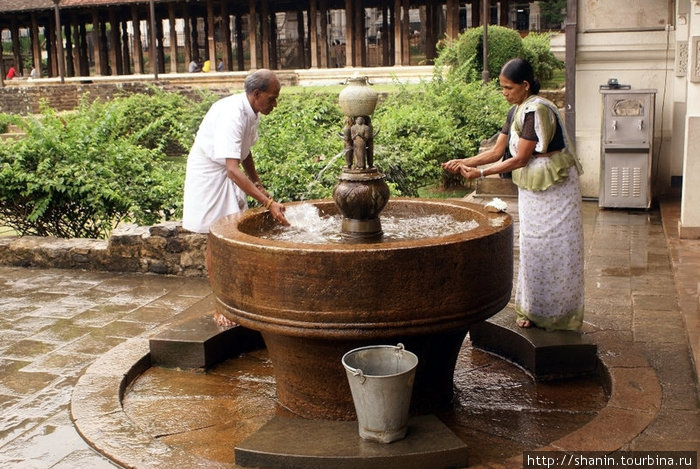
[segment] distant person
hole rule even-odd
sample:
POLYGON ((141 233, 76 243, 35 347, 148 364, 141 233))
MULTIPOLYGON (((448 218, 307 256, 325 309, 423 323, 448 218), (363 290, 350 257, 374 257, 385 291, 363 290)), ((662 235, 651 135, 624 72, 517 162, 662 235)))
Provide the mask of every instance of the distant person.
POLYGON ((219 57, 217 64, 217 71, 219 72, 223 72, 225 67, 223 60, 220 58, 219 57))
MULTIPOLYGON (((267 115, 276 107, 281 85, 276 75, 271 70, 261 69, 248 76, 244 83, 244 92, 223 98, 213 104, 202 120, 187 160, 184 190, 183 220, 182 225, 187 230, 200 233, 208 233, 212 223, 224 216, 246 210, 248 195, 268 209, 274 220, 283 225, 290 225, 284 214, 285 206, 273 200, 262 184, 256 170, 251 148, 258 139, 259 114, 267 115)), ((220 326, 233 325, 229 320, 217 312, 214 318, 220 326)), ((207 249, 207 267, 211 273, 211 255, 207 249)))
POLYGON ((579 178, 582 168, 568 137, 562 118, 554 104, 538 95, 540 84, 535 78, 531 65, 523 59, 512 59, 502 67, 499 78, 503 95, 512 106, 494 147, 470 158, 450 160, 442 165, 445 170, 473 179, 512 171, 512 180, 518 187, 519 231, 519 262, 515 298, 516 324, 524 329, 534 326, 549 330, 580 330, 583 322, 584 304, 582 201, 579 178), (512 157, 496 163, 503 156, 507 146, 512 157), (495 163, 482 169, 476 166, 495 163))
POLYGON ((34 79, 37 78, 37 71, 35 67, 34 66, 31 70, 30 75, 30 79, 34 79))
POLYGON ((211 69, 211 63, 209 59, 205 60, 202 66, 202 72, 208 73, 211 69))
POLYGON ((17 76, 17 72, 14 66, 11 66, 8 71, 5 78, 8 80, 12 80, 13 79, 17 76))
POLYGON ((199 71, 199 65, 196 59, 192 59, 189 64, 188 67, 189 74, 190 73, 194 73, 199 71))
POLYGON ((336 67, 341 68, 345 66, 344 48, 340 41, 336 39, 333 43, 333 51, 334 51, 336 67))

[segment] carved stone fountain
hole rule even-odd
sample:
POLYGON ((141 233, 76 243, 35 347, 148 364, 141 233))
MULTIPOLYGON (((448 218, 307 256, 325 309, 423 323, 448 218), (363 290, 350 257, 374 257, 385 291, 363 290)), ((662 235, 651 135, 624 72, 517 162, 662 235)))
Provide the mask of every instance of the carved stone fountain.
MULTIPOLYGON (((334 192, 334 200, 311 201, 323 216, 343 214, 342 232, 351 242, 314 243, 280 241, 260 236, 276 227, 268 212, 259 208, 223 218, 212 226, 208 240, 213 260, 211 280, 219 311, 238 324, 262 333, 274 368, 280 412, 312 419, 353 420, 356 414, 341 358, 346 351, 362 346, 401 343, 419 357, 411 406, 413 414, 431 413, 450 406, 453 395, 453 376, 458 353, 470 326, 501 311, 511 298, 513 241, 512 220, 508 214, 487 212, 480 206, 456 200, 390 199, 384 176, 373 165, 371 114, 374 104, 368 112, 347 108, 340 97, 347 119, 345 129, 346 163, 334 192), (393 241, 383 241, 380 214, 409 219, 420 214, 449 215, 454 222, 477 221, 478 227, 466 232, 393 241)), ((367 86, 355 83, 347 88, 367 86)))

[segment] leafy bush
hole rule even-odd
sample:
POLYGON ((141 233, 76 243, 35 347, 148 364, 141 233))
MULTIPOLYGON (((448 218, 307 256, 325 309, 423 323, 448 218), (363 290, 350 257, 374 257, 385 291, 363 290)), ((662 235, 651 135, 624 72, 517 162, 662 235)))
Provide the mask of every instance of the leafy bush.
POLYGON ((8 114, 0 113, 0 134, 2 133, 6 133, 8 130, 8 126, 11 124, 15 123, 18 119, 18 118, 19 117, 8 114))
POLYGON ((550 48, 550 33, 538 33, 532 32, 522 39, 523 47, 523 54, 522 58, 526 59, 532 65, 535 76, 542 82, 552 78, 555 70, 563 69, 564 63, 555 57, 550 48))
POLYGON ((269 192, 278 200, 298 200, 330 197, 336 180, 344 161, 342 157, 343 141, 340 135, 343 124, 343 116, 337 104, 337 95, 304 92, 292 94, 283 94, 276 109, 270 114, 262 117, 259 130, 260 139, 253 149, 255 159, 256 169, 269 192))
MULTIPOLYGON (((133 142, 134 131, 130 133, 120 126, 131 115, 121 112, 120 101, 88 104, 85 99, 75 113, 60 115, 44 105, 40 117, 27 118, 19 122, 26 134, 26 138, 0 146, 0 220, 20 234, 66 237, 106 237, 117 224, 123 221, 150 224, 176 216, 180 202, 183 177, 170 171, 170 166, 160 148, 150 149, 133 142)), ((135 132, 144 135, 141 128, 135 127, 135 132)), ((141 99, 137 94, 132 99, 141 99)))
MULTIPOLYGON (((490 78, 494 79, 498 77, 501 68, 509 60, 516 57, 523 58, 529 61, 532 66, 536 76, 541 82, 551 79, 555 70, 563 69, 564 64, 554 56, 550 48, 550 33, 540 33, 532 32, 521 39, 517 31, 499 26, 488 26, 488 68, 490 78)), ((445 68, 448 79, 469 82, 482 80, 481 73, 483 69, 483 27, 466 29, 456 40, 440 43, 440 54, 436 62, 436 73, 441 76, 445 68)))
POLYGON ((421 187, 439 180, 443 172, 439 164, 450 159, 470 156, 476 153, 480 141, 489 137, 501 127, 507 104, 496 87, 491 85, 484 86, 477 82, 466 84, 455 81, 437 81, 422 84, 419 91, 402 90, 390 96, 375 112, 374 125, 380 131, 375 141, 375 163, 386 175, 395 188, 396 195, 417 196, 421 187))
MULTIPOLYGON (((483 68, 483 26, 479 27, 467 29, 454 40, 442 42, 439 46, 439 55, 436 61, 436 69, 439 73, 447 66, 447 76, 451 79, 465 82, 480 81, 483 68)), ((513 58, 522 56, 522 39, 516 30, 500 26, 488 26, 488 69, 490 78, 497 78, 502 67, 507 61, 513 58)))

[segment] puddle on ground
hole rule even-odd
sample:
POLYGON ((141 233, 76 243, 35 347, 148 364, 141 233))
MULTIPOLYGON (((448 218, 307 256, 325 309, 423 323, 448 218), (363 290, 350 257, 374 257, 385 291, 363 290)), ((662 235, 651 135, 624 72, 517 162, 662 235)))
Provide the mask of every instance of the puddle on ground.
MULTIPOLYGON (((523 370, 508 362, 473 348, 467 338, 460 354, 455 374, 455 400, 452 410, 437 415, 468 445, 470 465, 484 464, 518 455, 524 450, 537 448, 560 438, 589 422, 606 403, 606 396, 600 382, 593 378, 544 383, 536 383, 523 370)), ((235 446, 261 427, 275 412, 275 383, 272 366, 265 350, 258 350, 218 364, 206 373, 152 367, 134 382, 124 397, 123 406, 128 416, 145 431, 167 444, 215 461, 227 464, 233 464, 235 446)))

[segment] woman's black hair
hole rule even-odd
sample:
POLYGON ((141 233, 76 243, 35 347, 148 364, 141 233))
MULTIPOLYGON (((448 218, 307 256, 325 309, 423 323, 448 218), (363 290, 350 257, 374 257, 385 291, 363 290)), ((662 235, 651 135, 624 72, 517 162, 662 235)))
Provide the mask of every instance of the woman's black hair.
POLYGON ((530 90, 531 94, 538 94, 541 86, 539 80, 535 79, 533 69, 529 62, 523 59, 517 58, 508 61, 501 69, 500 74, 515 83, 520 84, 526 81, 530 84, 530 90))

